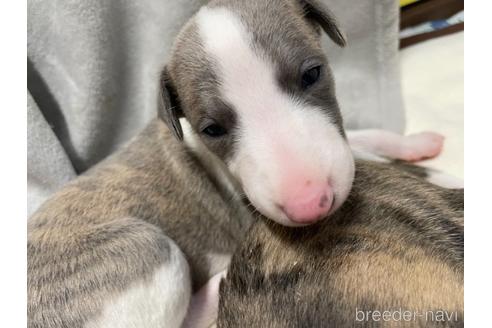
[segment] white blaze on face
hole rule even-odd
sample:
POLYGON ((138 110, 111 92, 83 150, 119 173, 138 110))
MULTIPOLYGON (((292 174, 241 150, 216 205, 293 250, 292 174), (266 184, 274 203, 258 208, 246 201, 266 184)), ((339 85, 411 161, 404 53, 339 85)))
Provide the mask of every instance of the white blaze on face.
POLYGON ((238 138, 233 157, 227 164, 232 173, 240 182, 247 196, 254 206, 267 217, 285 225, 302 225, 314 222, 340 206, 347 196, 352 184, 354 167, 351 151, 326 112, 291 96, 281 90, 276 80, 274 65, 268 59, 252 49, 251 36, 236 14, 225 8, 212 8, 202 7, 196 18, 199 31, 205 51, 219 66, 216 73, 221 83, 220 94, 235 109, 238 119, 238 138))

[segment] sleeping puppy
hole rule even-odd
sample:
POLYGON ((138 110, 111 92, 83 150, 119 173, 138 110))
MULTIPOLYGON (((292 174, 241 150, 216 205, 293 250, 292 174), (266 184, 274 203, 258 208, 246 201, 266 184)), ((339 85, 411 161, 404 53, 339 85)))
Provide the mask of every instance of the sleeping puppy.
POLYGON ((464 240, 463 213, 463 189, 445 189, 431 184, 414 174, 415 170, 404 172, 405 167, 372 162, 357 162, 353 189, 343 206, 328 219, 309 227, 293 229, 280 226, 262 218, 251 228, 245 241, 232 259, 226 280, 221 284, 218 327, 463 327, 463 244, 464 240))
MULTIPOLYGON (((287 226, 305 226, 327 217, 339 208, 348 195, 354 174, 353 156, 347 139, 335 94, 335 87, 328 61, 321 47, 320 40, 322 28, 339 47, 345 45, 345 40, 329 10, 320 1, 294 0, 215 0, 204 7, 191 19, 178 36, 171 58, 162 75, 162 85, 171 95, 172 105, 163 117, 179 139, 183 137, 179 118, 184 116, 190 124, 192 132, 190 137, 202 143, 224 163, 243 192, 255 209, 270 219, 287 226)), ((442 137, 431 133, 426 133, 408 137, 399 137, 389 132, 379 131, 359 131, 353 134, 353 145, 388 157, 409 160, 416 160, 437 155, 442 145, 442 137)))
MULTIPOLYGON (((226 168, 239 192, 245 197, 250 209, 282 225, 296 227, 312 224, 333 214, 345 201, 353 181, 354 165, 351 146, 360 153, 389 157, 412 161, 437 155, 442 147, 442 137, 431 133, 402 137, 386 131, 357 131, 345 133, 335 94, 335 87, 329 65, 320 43, 322 29, 338 46, 344 46, 345 40, 329 10, 320 1, 292 0, 249 1, 233 0, 216 0, 204 7, 187 23, 178 36, 169 62, 163 72, 161 80, 162 90, 170 95, 171 106, 161 116, 178 138, 187 141, 200 154, 211 152, 226 168), (183 120, 187 125, 185 133, 182 128, 183 120)), ((207 303, 206 297, 202 297, 200 304, 207 303)))
MULTIPOLYGON (((184 28, 177 39, 169 64, 162 74, 159 120, 155 120, 130 144, 59 191, 30 218, 28 225, 28 327, 180 327, 190 306, 187 324, 197 326, 194 314, 209 303, 213 312, 217 302, 217 282, 250 225, 252 212, 258 211, 270 219, 288 226, 306 226, 331 215, 343 204, 351 188, 354 169, 352 152, 343 129, 330 70, 320 45, 320 27, 338 44, 343 45, 345 41, 329 11, 317 1, 293 0, 211 1, 196 14, 184 28), (215 274, 211 287, 206 285, 189 306, 191 293, 198 290, 215 274), (183 133, 181 118, 191 127, 183 133), (252 204, 247 210, 242 199, 252 204)), ((438 136, 428 134, 396 140, 397 145, 376 147, 380 155, 406 157, 394 149, 410 148, 415 158, 437 155, 442 141, 438 136)))

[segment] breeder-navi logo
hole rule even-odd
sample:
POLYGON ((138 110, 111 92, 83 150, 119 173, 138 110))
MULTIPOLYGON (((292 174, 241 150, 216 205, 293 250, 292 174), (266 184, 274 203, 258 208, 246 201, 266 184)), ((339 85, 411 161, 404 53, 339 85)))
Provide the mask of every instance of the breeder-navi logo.
POLYGON ((410 322, 411 321, 424 320, 430 322, 458 322, 458 312, 454 311, 437 310, 423 311, 417 311, 401 309, 401 308, 393 310, 361 310, 356 307, 355 316, 355 321, 359 322, 382 321, 386 322, 391 321, 401 322, 404 321, 410 322))

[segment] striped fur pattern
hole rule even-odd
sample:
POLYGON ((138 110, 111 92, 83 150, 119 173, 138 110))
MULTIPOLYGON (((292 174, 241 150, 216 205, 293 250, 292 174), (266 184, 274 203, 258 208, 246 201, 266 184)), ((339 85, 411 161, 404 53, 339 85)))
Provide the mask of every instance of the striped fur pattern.
POLYGON ((32 328, 71 327, 125 327, 179 326, 185 315, 191 292, 201 286, 212 276, 225 268, 224 260, 215 261, 215 257, 230 256, 243 236, 249 224, 249 214, 235 198, 214 184, 197 158, 172 136, 163 122, 155 120, 146 130, 126 147, 61 190, 43 205, 28 221, 28 326, 32 328), (142 306, 132 305, 136 299, 142 299, 142 306))
POLYGON ((432 327, 463 327, 463 268, 464 252, 463 189, 445 189, 431 184, 416 176, 414 172, 409 173, 392 164, 359 161, 356 166, 356 175, 352 192, 344 205, 329 219, 309 227, 293 229, 281 226, 262 218, 251 228, 245 242, 233 257, 228 275, 221 285, 218 327, 432 327), (398 309, 427 316, 417 316, 412 320, 374 320, 356 321, 356 310, 369 311, 398 311, 398 309), (439 310, 449 315, 449 320, 440 321, 439 310))
MULTIPOLYGON (((192 294, 211 277, 225 269, 232 254, 250 226, 251 216, 236 192, 245 193, 259 212, 264 202, 277 213, 268 218, 290 224, 278 204, 269 200, 274 193, 263 187, 264 177, 279 172, 269 156, 282 143, 288 151, 277 158, 277 164, 293 163, 294 156, 305 161, 293 166, 300 173, 305 174, 307 162, 315 170, 330 164, 321 174, 323 185, 329 173, 337 201, 333 210, 341 206, 350 188, 353 175, 353 159, 345 137, 331 73, 320 45, 320 28, 326 31, 336 44, 343 45, 345 41, 328 9, 317 0, 263 1, 215 0, 199 13, 200 20, 191 19, 177 41, 169 64, 162 74, 160 119, 153 122, 130 144, 58 192, 37 211, 28 223, 28 320, 30 328, 81 327, 180 327, 192 294), (222 82, 230 86, 245 76, 232 65, 227 79, 220 81, 214 60, 204 52, 203 31, 210 44, 232 41, 251 54, 239 51, 239 67, 254 69, 240 60, 248 57, 255 64, 258 81, 235 83, 234 93, 228 92, 230 104, 219 90, 222 82), (324 67, 320 83, 303 93, 298 85, 299 71, 309 55, 324 67), (211 117, 231 130, 226 138, 210 138, 203 135, 203 126, 211 117), (189 149, 179 139, 187 139, 179 121, 184 116, 202 143, 193 142, 189 149), (265 123, 264 115, 269 113, 273 122, 240 138, 254 124, 241 122, 265 123), (273 143, 268 133, 262 140, 257 132, 269 132, 282 125, 273 143), (257 158, 253 161, 233 161, 234 156, 244 144, 242 158, 257 158), (292 94, 304 106, 292 108, 292 94), (255 120, 244 120, 252 109, 256 109, 255 120), (220 17, 223 24, 217 27, 212 18, 220 17), (249 194, 244 182, 253 187, 249 194), (295 131, 297 138, 291 138, 291 131, 295 131), (230 181, 228 174, 237 177, 230 181)), ((277 262, 280 276, 287 270, 289 256, 296 256, 287 249, 286 258, 273 258, 284 251, 264 248, 278 240, 276 232, 268 243, 262 224, 272 231, 284 231, 285 238, 304 239, 306 245, 314 245, 307 254, 314 261, 318 253, 328 249, 344 234, 344 223, 325 248, 314 231, 332 224, 333 220, 327 222, 309 229, 289 230, 264 221, 252 230, 258 232, 259 244, 246 244, 260 261, 256 265, 267 274, 276 274, 277 262)), ((367 204, 358 205, 357 192, 344 208, 357 212, 367 204)), ((444 252, 452 251, 444 241, 433 246, 444 252)), ((276 187, 293 175, 289 173, 272 184, 276 187)), ((399 232, 411 235, 413 224, 409 224, 399 232)), ((389 211, 383 206, 372 211, 379 214, 389 211)), ((289 286, 297 282, 287 277, 283 282, 289 286)), ((342 222, 346 220, 339 214, 334 220, 342 222)), ((245 318, 249 310, 242 303, 243 308, 245 318)), ((284 324, 272 319, 272 326, 284 324)), ((376 178, 368 174, 368 184, 376 178)), ((390 241, 392 234, 388 230, 386 238, 390 241)), ((378 246, 374 239, 370 247, 378 246)), ((370 231, 368 223, 362 225, 370 231)))

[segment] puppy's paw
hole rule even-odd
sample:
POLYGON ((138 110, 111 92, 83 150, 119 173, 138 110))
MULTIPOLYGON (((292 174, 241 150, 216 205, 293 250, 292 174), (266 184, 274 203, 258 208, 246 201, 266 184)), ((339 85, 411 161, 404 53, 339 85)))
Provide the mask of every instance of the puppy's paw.
POLYGON ((198 292, 193 295, 188 309, 188 313, 181 327, 182 328, 207 328, 213 325, 217 318, 219 299, 219 289, 221 280, 226 277, 227 271, 225 270, 213 276, 198 292))
POLYGON ((405 137, 404 143, 402 144, 399 158, 406 161, 413 162, 436 157, 436 156, 440 154, 442 150, 444 141, 444 136, 437 133, 431 132, 420 132, 422 133, 413 134, 405 137))

